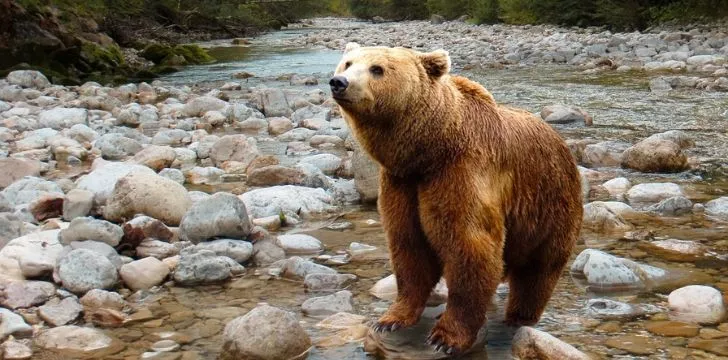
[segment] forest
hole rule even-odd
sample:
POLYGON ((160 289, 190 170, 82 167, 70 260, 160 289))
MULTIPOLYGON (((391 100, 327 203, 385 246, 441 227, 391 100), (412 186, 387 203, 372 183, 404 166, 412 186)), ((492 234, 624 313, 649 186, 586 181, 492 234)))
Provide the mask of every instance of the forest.
POLYGON ((423 19, 435 14, 442 16, 446 19, 454 19, 467 14, 469 21, 480 24, 487 23, 534 24, 546 23, 570 26, 603 26, 617 30, 640 30, 657 23, 672 22, 684 23, 710 21, 728 16, 728 0, 346 0, 347 10, 354 16, 362 18, 371 18, 377 16, 392 20, 413 19, 423 19))

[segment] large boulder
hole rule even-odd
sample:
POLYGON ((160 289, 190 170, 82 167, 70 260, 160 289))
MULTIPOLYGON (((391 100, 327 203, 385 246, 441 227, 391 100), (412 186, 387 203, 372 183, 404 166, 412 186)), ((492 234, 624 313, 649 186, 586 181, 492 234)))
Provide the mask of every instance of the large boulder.
POLYGON ((183 186, 174 181, 152 173, 134 171, 123 177, 117 182, 104 210, 105 219, 116 222, 123 222, 137 214, 144 214, 161 221, 168 225, 177 226, 186 212, 192 204, 192 200, 183 186))
POLYGON ((223 350, 221 356, 221 360, 247 359, 267 360, 290 359, 288 360, 305 359, 311 344, 311 340, 296 318, 292 313, 266 305, 262 305, 255 308, 243 316, 236 318, 226 325, 223 335, 223 350))
POLYGON ((76 189, 85 190, 94 194, 94 205, 97 207, 104 206, 111 195, 118 180, 133 172, 142 172, 151 175, 155 174, 153 170, 145 166, 134 164, 118 163, 110 162, 96 167, 88 174, 79 178, 76 185, 76 189))
POLYGON ((238 135, 226 135, 219 139, 212 147, 210 151, 210 159, 214 162, 217 167, 221 167, 224 162, 229 161, 240 162, 242 167, 246 168, 260 155, 254 138, 240 134, 238 135))
POLYGON ((245 239, 250 233, 252 226, 248 217, 245 203, 236 196, 228 193, 216 193, 210 197, 197 202, 191 206, 182 219, 180 225, 180 239, 197 243, 217 237, 223 237, 237 239, 245 239))
POLYGON ((44 111, 39 114, 39 126, 42 128, 50 128, 58 130, 66 129, 78 124, 88 125, 88 110, 81 108, 54 108, 49 110, 44 111))
POLYGON ((644 172, 665 172, 670 173, 683 171, 688 169, 688 162, 687 157, 681 150, 680 146, 676 143, 669 140, 653 139, 648 140, 644 140, 627 149, 623 154, 621 163, 622 167, 636 170, 644 172))
POLYGON ((283 214, 288 217, 297 218, 300 216, 307 218, 313 217, 317 215, 323 215, 335 212, 339 209, 335 204, 334 198, 324 190, 319 188, 315 189, 301 186, 285 185, 253 190, 245 193, 240 197, 244 201, 249 214, 254 218, 260 218, 270 216, 283 214))
POLYGON ((17 85, 25 88, 44 89, 52 84, 49 81, 46 76, 41 73, 37 71, 31 70, 17 70, 11 72, 7 75, 6 79, 9 83, 13 85, 17 85))

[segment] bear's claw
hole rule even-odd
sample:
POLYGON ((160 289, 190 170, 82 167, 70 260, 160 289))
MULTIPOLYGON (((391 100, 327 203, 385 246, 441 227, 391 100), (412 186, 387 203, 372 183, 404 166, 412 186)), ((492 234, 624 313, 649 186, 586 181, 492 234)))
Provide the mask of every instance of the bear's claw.
POLYGON ((398 323, 385 324, 383 323, 375 323, 372 329, 376 332, 379 333, 389 332, 393 332, 399 329, 402 326, 398 323))
POLYGON ((438 337, 434 337, 432 334, 426 339, 426 344, 433 347, 434 351, 443 353, 450 356, 456 354, 455 348, 448 345, 444 343, 442 338, 438 337))

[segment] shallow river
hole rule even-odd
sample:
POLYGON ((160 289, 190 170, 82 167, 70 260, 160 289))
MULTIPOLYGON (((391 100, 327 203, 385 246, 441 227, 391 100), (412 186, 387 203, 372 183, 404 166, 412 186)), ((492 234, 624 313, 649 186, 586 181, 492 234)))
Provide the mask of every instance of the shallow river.
MULTIPOLYGON (((594 126, 585 128, 558 128, 566 138, 635 141, 656 132, 674 129, 685 130, 695 138, 696 146, 688 154, 708 164, 696 171, 673 175, 637 175, 615 168, 603 169, 604 181, 617 176, 626 176, 634 183, 645 181, 673 181, 681 184, 692 201, 703 202, 728 192, 728 182, 725 177, 728 154, 728 99, 724 93, 705 93, 694 90, 663 95, 652 94, 647 87, 648 78, 638 73, 607 75, 584 75, 571 68, 546 66, 472 71, 460 71, 456 71, 478 80, 494 94, 496 100, 537 112, 544 104, 565 103, 580 106, 594 116, 594 126)), ((148 310, 147 317, 122 328, 108 330, 126 344, 126 351, 106 357, 136 359, 156 340, 155 333, 177 331, 185 338, 180 358, 215 358, 220 351, 222 330, 227 322, 264 302, 300 313, 301 302, 315 294, 306 293, 301 283, 271 278, 262 269, 250 268, 245 276, 223 285, 192 288, 164 287, 158 293, 149 293, 137 303, 139 308, 148 310)), ((716 354, 688 349, 688 338, 656 336, 645 329, 646 322, 665 318, 664 313, 632 321, 612 322, 591 319, 583 308, 587 299, 599 296, 636 304, 651 304, 665 308, 667 292, 592 294, 565 272, 538 327, 598 358, 630 359, 637 358, 662 359, 719 358, 716 354), (618 338, 648 350, 647 354, 639 355, 604 344, 611 338, 618 338)), ((288 80, 275 80, 288 73, 317 77, 320 88, 327 91, 325 84, 340 56, 339 52, 326 49, 301 49, 288 46, 286 40, 307 30, 296 29, 268 34, 252 40, 247 47, 230 46, 228 40, 205 44, 220 62, 210 65, 189 67, 161 80, 179 85, 216 84, 231 80, 233 74, 244 71, 256 75, 246 81, 249 86, 290 87, 288 80)), ((356 274, 359 278, 349 289, 354 294, 355 312, 373 319, 388 305, 369 294, 369 290, 376 281, 390 274, 383 231, 378 224, 379 217, 374 208, 351 207, 346 214, 333 221, 352 223, 348 230, 327 230, 328 223, 303 223, 299 229, 320 239, 326 246, 326 254, 336 254, 346 249, 352 241, 379 247, 374 260, 360 261, 336 267, 340 272, 356 274)), ((728 268, 725 261, 671 261, 637 247, 635 243, 584 232, 575 254, 587 247, 604 249, 614 254, 662 267, 678 268, 690 273, 684 282, 714 285, 728 292, 728 268)), ((716 253, 726 254, 728 250, 728 228, 724 225, 704 221, 702 217, 689 215, 675 218, 656 217, 644 215, 631 220, 638 228, 652 231, 656 237, 700 241, 716 253)), ((310 359, 367 359, 361 341, 346 345, 312 349, 310 359)), ((507 330, 491 320, 487 353, 473 354, 472 359, 508 359, 509 348, 497 339, 507 338, 507 330)), ((315 340, 331 334, 314 327, 318 319, 302 317, 301 321, 315 340)), ((282 155, 279 148, 272 146, 269 151, 282 155)))

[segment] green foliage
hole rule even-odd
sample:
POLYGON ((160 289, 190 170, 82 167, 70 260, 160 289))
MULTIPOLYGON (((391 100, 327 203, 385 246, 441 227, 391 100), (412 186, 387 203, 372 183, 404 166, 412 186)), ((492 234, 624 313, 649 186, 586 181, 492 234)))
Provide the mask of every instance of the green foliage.
POLYGON ((178 45, 173 47, 168 45, 154 43, 147 46, 140 54, 144 58, 157 64, 165 63, 165 59, 170 59, 177 55, 184 57, 187 63, 192 64, 201 64, 211 62, 215 60, 202 48, 196 45, 178 45))

